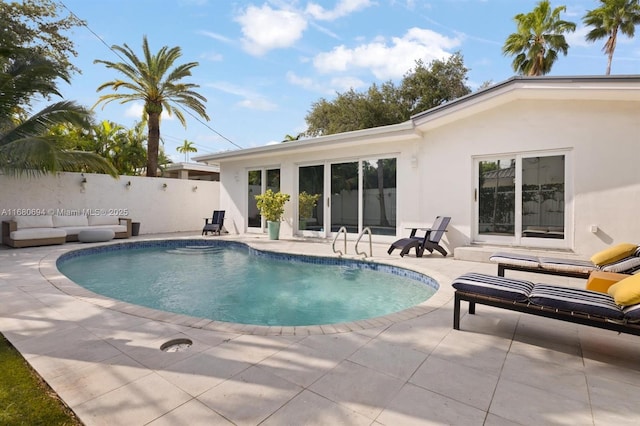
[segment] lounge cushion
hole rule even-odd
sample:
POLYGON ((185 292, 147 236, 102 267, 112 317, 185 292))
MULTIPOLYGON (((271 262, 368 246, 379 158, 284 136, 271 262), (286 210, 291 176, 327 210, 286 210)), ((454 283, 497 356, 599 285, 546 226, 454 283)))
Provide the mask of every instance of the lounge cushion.
POLYGON ((623 312, 610 295, 599 292, 544 284, 536 284, 533 288, 529 296, 529 301, 534 304, 563 311, 580 313, 617 320, 621 320, 624 316, 623 312))
POLYGON ((640 303, 640 274, 636 274, 622 280, 612 285, 608 290, 608 294, 614 299, 615 303, 621 306, 628 306, 640 303))
POLYGON ((599 252, 593 255, 590 259, 593 263, 599 266, 606 265, 631 256, 633 255, 638 247, 638 244, 625 243, 621 243, 599 252))
POLYGON ((587 274, 592 271, 596 270, 598 268, 590 261, 586 260, 545 257, 539 257, 541 268, 557 271, 570 272, 578 272, 587 274))
POLYGON ((602 266, 600 269, 607 272, 625 273, 629 274, 636 271, 640 269, 640 255, 639 257, 636 251, 633 255, 609 264, 602 266))
POLYGON ((16 223, 18 230, 22 229, 31 228, 53 228, 53 221, 51 215, 35 215, 31 216, 14 216, 13 219, 16 223))
POLYGON ((103 215, 93 215, 88 217, 88 225, 119 225, 119 219, 117 216, 103 215))
POLYGON ((534 284, 524 280, 474 273, 467 273, 453 280, 452 285, 456 290, 514 301, 526 301, 529 294, 533 288, 534 284))
POLYGON ((491 255, 490 260, 497 263, 504 263, 506 264, 534 268, 539 266, 539 261, 538 257, 530 255, 517 253, 512 253, 498 252, 491 255))
POLYGON ((88 220, 87 216, 83 215, 53 215, 53 227, 71 227, 88 226, 88 220))
POLYGON ((626 307, 623 308, 624 318, 628 321, 634 323, 640 322, 640 304, 635 304, 637 305, 633 305, 626 307))

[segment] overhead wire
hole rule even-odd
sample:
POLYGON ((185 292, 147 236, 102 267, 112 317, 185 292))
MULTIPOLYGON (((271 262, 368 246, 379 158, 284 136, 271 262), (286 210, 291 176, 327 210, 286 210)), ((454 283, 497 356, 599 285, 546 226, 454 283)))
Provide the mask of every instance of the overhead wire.
MULTIPOLYGON (((83 20, 76 14, 61 0, 59 0, 60 4, 74 17, 95 37, 109 50, 117 56, 124 62, 128 62, 126 59, 104 41, 104 39, 100 36, 88 26, 87 22, 83 20)), ((202 125, 223 139, 239 149, 243 149, 243 147, 237 144, 213 128, 189 111, 187 110, 183 110, 202 125)))

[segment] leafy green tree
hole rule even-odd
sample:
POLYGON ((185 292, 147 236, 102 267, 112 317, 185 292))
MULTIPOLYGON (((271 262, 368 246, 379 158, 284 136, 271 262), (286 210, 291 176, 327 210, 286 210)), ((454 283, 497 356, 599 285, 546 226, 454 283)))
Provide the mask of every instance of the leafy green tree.
POLYGON ((96 59, 93 63, 100 63, 124 75, 124 80, 118 79, 107 82, 98 87, 98 92, 109 87, 115 92, 101 96, 96 104, 101 104, 105 105, 115 100, 124 103, 141 100, 144 104, 143 117, 146 121, 148 127, 147 164, 147 176, 152 177, 157 176, 159 162, 160 118, 163 111, 176 116, 182 125, 186 127, 186 121, 182 111, 182 106, 192 110, 208 121, 204 103, 207 99, 193 90, 199 87, 197 84, 180 82, 185 78, 191 76, 191 70, 199 64, 192 62, 176 66, 172 69, 176 61, 181 55, 181 50, 178 46, 170 49, 166 46, 162 47, 155 55, 150 52, 146 35, 143 39, 143 57, 142 61, 126 43, 122 46, 111 46, 114 50, 125 57, 128 62, 114 62, 96 59), (129 93, 116 93, 121 89, 125 89, 129 93))
POLYGON ((603 51, 608 57, 606 75, 610 75, 612 61, 617 42, 619 32, 633 39, 635 32, 635 26, 640 24, 640 5, 638 0, 599 0, 600 7, 588 11, 582 20, 586 26, 593 27, 586 36, 586 40, 592 42, 605 38, 607 39, 603 47, 603 51))
POLYGON ((193 152, 197 152, 197 148, 194 145, 194 143, 185 139, 182 146, 177 147, 177 151, 184 154, 185 156, 185 162, 188 162, 188 154, 193 152))
POLYGON ((514 18, 517 24, 517 32, 509 35, 502 49, 504 55, 515 56, 512 65, 514 71, 522 75, 535 76, 545 75, 549 73, 560 52, 566 56, 569 46, 563 33, 574 32, 576 27, 575 23, 560 19, 560 14, 566 11, 566 6, 560 6, 552 9, 549 0, 541 0, 530 13, 516 15, 514 18))
POLYGON ((27 106, 33 96, 41 95, 45 96, 58 94, 55 81, 51 79, 56 69, 52 61, 39 55, 36 50, 20 48, 16 49, 5 48, 0 49, 0 126, 0 171, 12 175, 19 175, 23 174, 38 175, 60 171, 93 171, 111 174, 116 178, 117 172, 109 162, 94 153, 65 149, 66 140, 58 135, 50 133, 50 129, 63 124, 70 124, 83 128, 89 128, 93 122, 91 112, 71 101, 61 101, 48 106, 32 115, 27 114, 27 106))
POLYGON ((31 50, 34 55, 48 60, 54 75, 64 75, 81 71, 71 63, 71 57, 77 56, 72 40, 63 33, 84 23, 72 14, 64 15, 60 3, 53 0, 24 0, 20 2, 0 2, 0 46, 11 46, 16 49, 27 48, 31 50))
POLYGON ((330 102, 323 98, 313 104, 310 112, 305 118, 308 126, 307 133, 310 136, 326 135, 400 123, 406 121, 414 114, 437 106, 469 93, 470 89, 465 84, 468 70, 464 65, 462 56, 458 52, 446 60, 436 60, 427 65, 420 61, 416 61, 416 66, 405 75, 399 87, 388 81, 379 86, 374 84, 363 94, 352 89, 344 93, 338 93, 335 99, 330 102))
POLYGON ((404 76, 400 90, 404 103, 408 104, 409 116, 438 106, 470 93, 471 89, 466 85, 468 69, 464 65, 464 61, 461 53, 457 52, 446 60, 434 60, 428 67, 420 60, 416 61, 415 68, 404 76))

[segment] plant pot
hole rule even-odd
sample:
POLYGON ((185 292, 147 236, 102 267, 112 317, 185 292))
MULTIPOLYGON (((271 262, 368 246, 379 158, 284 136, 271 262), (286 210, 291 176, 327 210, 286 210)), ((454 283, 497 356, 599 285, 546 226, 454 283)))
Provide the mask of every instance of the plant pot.
POLYGON ((269 237, 270 240, 279 240, 280 221, 267 221, 267 225, 269 237))

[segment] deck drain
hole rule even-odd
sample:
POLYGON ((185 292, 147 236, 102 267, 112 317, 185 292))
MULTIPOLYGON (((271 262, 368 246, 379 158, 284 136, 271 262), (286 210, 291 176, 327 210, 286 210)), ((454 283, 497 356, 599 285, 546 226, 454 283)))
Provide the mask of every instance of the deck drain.
POLYGON ((166 342, 160 346, 160 349, 165 352, 179 352, 186 351, 194 343, 190 339, 182 338, 171 340, 166 342))

